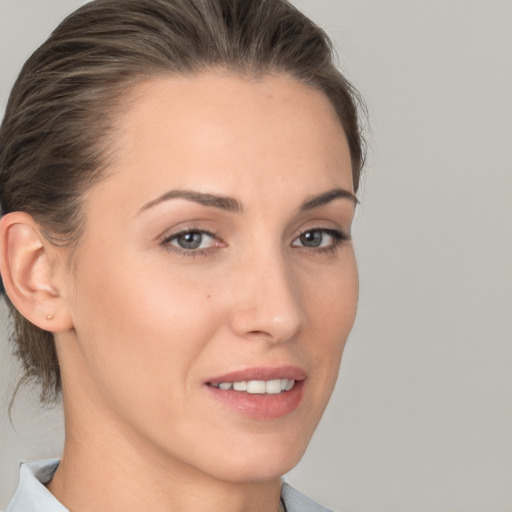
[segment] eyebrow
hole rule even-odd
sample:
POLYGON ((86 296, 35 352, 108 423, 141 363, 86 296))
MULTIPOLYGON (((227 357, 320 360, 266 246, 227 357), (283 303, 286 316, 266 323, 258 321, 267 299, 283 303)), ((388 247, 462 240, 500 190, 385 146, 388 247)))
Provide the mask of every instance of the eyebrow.
POLYGON ((351 192, 345 189, 340 188, 336 188, 320 194, 309 198, 300 206, 300 211, 304 211, 319 207, 324 205, 334 200, 342 198, 351 200, 355 205, 359 204, 359 201, 355 195, 351 192))
POLYGON ((167 192, 161 196, 145 204, 140 211, 146 210, 162 202, 173 199, 179 198, 198 203, 205 206, 212 207, 231 212, 238 213, 242 212, 243 208, 240 202, 233 198, 212 194, 188 190, 175 189, 167 192))
MULTIPOLYGON (((242 204, 237 200, 230 197, 189 190, 175 189, 167 192, 155 199, 148 202, 140 209, 139 213, 155 206, 165 201, 179 198, 191 201, 208 207, 212 207, 231 212, 237 213, 241 213, 243 210, 242 204)), ((300 205, 299 211, 305 211, 322 206, 334 200, 342 198, 351 200, 356 205, 360 203, 357 198, 352 192, 340 188, 336 188, 309 198, 300 205)))

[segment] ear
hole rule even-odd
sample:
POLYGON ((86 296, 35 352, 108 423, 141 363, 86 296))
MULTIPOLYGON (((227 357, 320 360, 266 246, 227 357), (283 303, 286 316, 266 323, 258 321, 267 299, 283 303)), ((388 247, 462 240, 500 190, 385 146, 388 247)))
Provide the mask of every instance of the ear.
POLYGON ((42 234, 39 226, 29 214, 22 212, 12 212, 3 216, 0 222, 0 271, 6 292, 16 309, 27 319, 41 329, 53 332, 60 332, 71 329, 73 325, 67 305, 59 289, 54 282, 59 269, 57 267, 63 265, 63 259, 57 257, 57 248, 50 243, 42 234))

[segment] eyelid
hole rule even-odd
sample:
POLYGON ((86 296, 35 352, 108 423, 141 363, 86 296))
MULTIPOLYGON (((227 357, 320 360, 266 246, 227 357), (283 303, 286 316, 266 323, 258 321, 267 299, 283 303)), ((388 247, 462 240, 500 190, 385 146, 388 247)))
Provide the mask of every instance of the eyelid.
POLYGON ((313 252, 321 252, 334 251, 343 243, 351 241, 351 234, 337 228, 317 227, 307 227, 309 228, 302 229, 292 241, 292 246, 307 250, 313 252), (309 232, 314 232, 319 231, 332 237, 333 241, 327 246, 310 247, 303 245, 296 245, 293 243, 303 235, 309 232))
MULTIPOLYGON (((170 252, 176 253, 181 256, 189 257, 210 255, 214 251, 227 245, 224 241, 218 234, 211 230, 192 226, 182 228, 177 231, 166 235, 161 238, 160 245, 170 252), (180 247, 171 243, 174 240, 184 235, 198 233, 204 236, 209 237, 217 243, 205 248, 188 248, 180 247)), ((340 245, 351 240, 351 234, 337 228, 314 226, 301 229, 291 242, 291 246, 313 253, 334 252, 340 245), (331 242, 325 246, 309 246, 295 243, 303 235, 310 232, 319 232, 332 238, 331 242)))
POLYGON ((351 233, 344 230, 340 228, 335 227, 315 226, 310 226, 300 229, 298 233, 294 238, 294 240, 304 234, 313 231, 319 231, 327 233, 336 236, 340 236, 345 239, 351 239, 351 233))
POLYGON ((217 238, 216 234, 208 230, 196 228, 185 228, 164 236, 162 242, 169 242, 169 241, 184 235, 189 234, 195 233, 199 233, 203 235, 209 236, 213 238, 217 238))
POLYGON ((194 227, 186 227, 164 236, 161 240, 160 245, 164 247, 167 251, 179 254, 186 257, 190 257, 209 254, 213 251, 221 247, 221 245, 225 245, 224 241, 215 232, 205 229, 194 227), (204 236, 211 237, 216 243, 210 247, 191 249, 182 248, 176 245, 172 245, 171 242, 181 236, 193 233, 198 233, 204 236))

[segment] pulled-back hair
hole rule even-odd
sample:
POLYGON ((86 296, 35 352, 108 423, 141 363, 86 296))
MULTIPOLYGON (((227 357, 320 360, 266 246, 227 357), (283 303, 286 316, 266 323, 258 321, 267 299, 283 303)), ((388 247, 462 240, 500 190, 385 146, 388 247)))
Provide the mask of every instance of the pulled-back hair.
MULTIPOLYGON (((95 0, 85 5, 66 18, 25 64, 12 90, 0 132, 0 201, 2 212, 24 211, 33 216, 47 238, 53 243, 72 246, 80 239, 83 223, 81 197, 90 186, 100 180, 108 166, 116 119, 121 112, 128 92, 135 84, 155 76, 191 75, 210 69, 222 69, 245 75, 284 73, 313 88, 323 91, 334 107, 347 137, 351 158, 354 188, 357 192, 364 156, 364 148, 358 117, 359 96, 335 66, 332 45, 327 34, 285 0, 95 0)), ((33 325, 20 314, 6 296, 13 320, 13 338, 16 354, 21 360, 24 371, 22 382, 33 380, 41 385, 41 399, 44 403, 58 398, 61 386, 60 370, 52 334, 33 325)))

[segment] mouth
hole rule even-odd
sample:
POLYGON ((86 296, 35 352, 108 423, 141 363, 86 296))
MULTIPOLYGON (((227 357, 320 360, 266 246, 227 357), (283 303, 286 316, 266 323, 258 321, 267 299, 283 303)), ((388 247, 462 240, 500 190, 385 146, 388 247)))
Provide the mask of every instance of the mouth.
POLYGON ((263 380, 257 380, 226 382, 222 382, 217 384, 213 383, 208 384, 223 391, 231 390, 251 394, 280 394, 291 390, 295 385, 295 379, 282 378, 281 379, 263 380))
POLYGON ((297 367, 282 367, 280 368, 253 368, 220 376, 205 382, 205 386, 215 400, 225 406, 239 414, 255 419, 271 419, 281 417, 289 414, 299 407, 302 400, 307 375, 305 371, 297 367))

